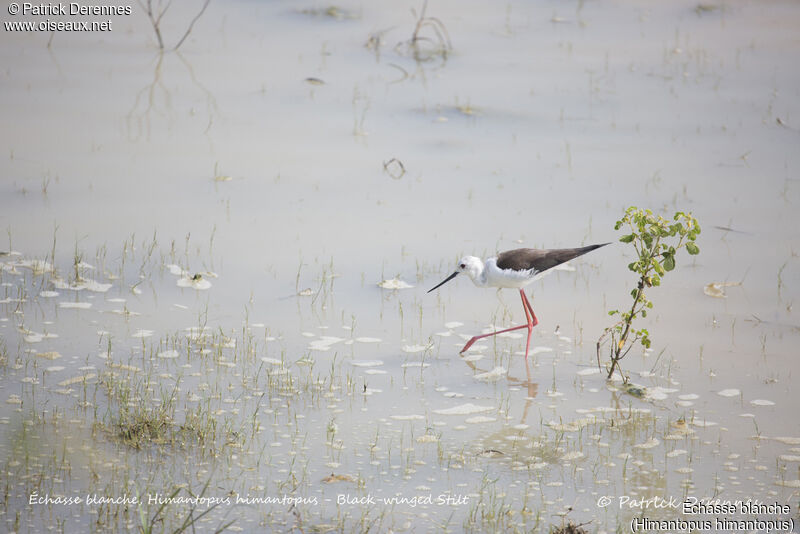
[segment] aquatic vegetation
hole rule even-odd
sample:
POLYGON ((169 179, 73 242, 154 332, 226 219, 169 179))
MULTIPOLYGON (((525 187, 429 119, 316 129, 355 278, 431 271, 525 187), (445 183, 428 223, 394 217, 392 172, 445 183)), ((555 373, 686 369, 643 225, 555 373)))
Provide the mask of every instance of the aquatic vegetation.
POLYGON ((401 160, 396 158, 392 158, 388 160, 383 162, 383 168, 384 172, 388 174, 392 179, 397 180, 401 179, 406 173, 405 167, 401 160))
POLYGON ((427 0, 425 0, 419 14, 413 11, 417 21, 411 36, 408 40, 398 44, 396 48, 404 50, 418 62, 429 61, 436 58, 441 58, 444 62, 452 49, 452 45, 446 27, 440 19, 426 15, 427 7, 427 0))
MULTIPOLYGON (((640 374, 646 385, 606 383, 606 389, 596 388, 598 369, 586 364, 555 375, 546 395, 537 395, 536 385, 519 378, 509 352, 494 355, 492 348, 450 364, 439 357, 439 345, 416 334, 400 337, 367 328, 341 313, 340 324, 307 324, 292 333, 276 333, 265 323, 251 322, 249 308, 239 328, 209 320, 202 300, 178 309, 170 302, 157 317, 114 313, 114 307, 133 299, 98 294, 90 311, 62 313, 61 321, 80 319, 77 313, 98 315, 102 324, 89 326, 86 361, 77 361, 57 324, 26 321, 13 331, 27 350, 2 368, 20 383, 2 398, 10 414, 39 413, 20 427, 30 436, 49 432, 65 405, 78 451, 29 467, 19 458, 43 456, 25 440, 6 456, 7 473, 35 473, 10 490, 12 509, 29 494, 62 491, 88 471, 79 458, 89 453, 93 491, 112 497, 139 495, 139 505, 110 504, 96 518, 99 529, 179 532, 201 527, 249 529, 255 519, 276 530, 301 522, 308 531, 326 525, 326 510, 300 503, 301 498, 332 499, 349 492, 352 505, 336 505, 338 530, 359 529, 361 525, 449 525, 448 529, 481 532, 496 528, 525 531, 546 529, 547 517, 568 517, 560 502, 581 497, 580 483, 606 492, 606 485, 651 484, 644 472, 666 469, 654 459, 670 460, 670 471, 689 480, 699 472, 693 461, 702 440, 723 426, 723 420, 711 421, 692 404, 700 396, 684 392, 674 404, 687 413, 681 420, 637 406, 646 402, 666 406, 681 388, 659 383, 653 372, 640 374), (166 330, 161 322, 190 309, 197 313, 196 323, 166 330), (31 405, 51 404, 53 398, 75 400, 42 412, 31 405), (377 509, 361 503, 371 495, 381 495, 377 509), (73 472, 42 484, 37 476, 73 472), (279 505, 283 495, 299 501, 295 508, 279 505), (234 525, 228 501, 239 504, 234 525), (584 405, 586 394, 601 405, 584 405), (480 358, 494 362, 478 368, 480 358), (207 496, 208 507, 196 504, 207 496)), ((42 273, 24 280, 6 310, 45 305, 56 312, 76 294, 40 295, 42 273)), ((189 271, 173 263, 155 260, 143 272, 136 261, 128 264, 140 276, 154 280, 159 292, 197 298, 175 287, 174 279, 187 279, 189 271)), ((573 337, 560 330, 545 333, 535 356, 555 364, 576 350, 573 337)), ((463 322, 442 317, 439 328, 456 339, 463 322)), ((614 524, 582 509, 574 527, 589 520, 608 526, 614 524)), ((754 411, 770 410, 770 400, 747 396, 754 411)), ((797 452, 785 449, 778 458, 782 465, 795 465, 797 452)), ((332 291, 328 266, 322 269, 323 291, 332 291)), ((56 435, 52 441, 69 452, 75 447, 56 435)), ((790 488, 795 481, 784 476, 775 485, 790 488)), ((789 437, 773 439, 775 446, 795 443, 789 437)), ((135 301, 146 311, 147 291, 135 301)), ((365 284, 376 295, 384 294, 377 286, 365 284)), ((718 400, 731 394, 720 386, 718 400)), ((398 292, 391 297, 401 299, 412 292, 398 292)), ((15 424, 16 414, 0 423, 15 424)))
POLYGON ((675 256, 683 247, 691 255, 699 255, 699 248, 695 242, 701 230, 697 220, 691 215, 679 211, 674 214, 672 222, 647 210, 629 206, 623 218, 616 222, 615 229, 628 228, 631 233, 622 236, 618 241, 632 245, 637 259, 628 265, 628 269, 638 275, 637 287, 631 291, 632 304, 628 311, 611 310, 609 316, 619 316, 620 320, 612 326, 605 329, 596 344, 597 362, 600 368, 600 351, 604 343, 609 343, 609 363, 606 375, 610 379, 618 369, 625 382, 629 379, 620 369, 620 362, 638 342, 645 348, 649 348, 651 344, 649 333, 645 328, 638 329, 633 326, 636 321, 647 317, 648 310, 652 309, 653 303, 645 296, 645 290, 660 285, 663 277, 676 266, 675 256))
MULTIPOLYGON (((154 5, 153 0, 146 0, 143 5, 144 11, 150 22, 157 40, 158 48, 164 51, 165 45, 161 30, 162 20, 171 5, 170 0, 165 4, 160 0, 154 5)), ((172 50, 177 51, 192 32, 195 24, 202 16, 210 3, 210 0, 204 0, 203 4, 197 14, 191 20, 187 28, 172 50)))

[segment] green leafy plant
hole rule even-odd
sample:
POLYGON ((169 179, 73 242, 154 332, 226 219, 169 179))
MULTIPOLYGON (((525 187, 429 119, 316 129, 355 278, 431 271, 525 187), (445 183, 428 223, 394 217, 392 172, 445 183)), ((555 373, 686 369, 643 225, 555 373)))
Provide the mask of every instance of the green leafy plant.
POLYGON ((636 329, 633 324, 637 319, 646 317, 653 304, 646 296, 646 292, 649 288, 660 285, 664 276, 676 266, 675 256, 682 248, 691 255, 700 254, 696 239, 701 230, 697 221, 690 213, 676 212, 671 221, 646 210, 635 207, 628 207, 623 218, 616 222, 615 230, 625 229, 631 232, 619 238, 620 242, 630 244, 635 250, 637 259, 628 265, 628 269, 638 275, 637 285, 631 292, 632 303, 628 311, 612 310, 608 315, 620 317, 618 322, 604 330, 597 342, 597 361, 600 368, 600 356, 602 345, 609 343, 609 356, 608 379, 618 370, 627 384, 628 378, 621 370, 620 362, 638 342, 645 348, 649 348, 651 344, 649 333, 645 328, 636 329))

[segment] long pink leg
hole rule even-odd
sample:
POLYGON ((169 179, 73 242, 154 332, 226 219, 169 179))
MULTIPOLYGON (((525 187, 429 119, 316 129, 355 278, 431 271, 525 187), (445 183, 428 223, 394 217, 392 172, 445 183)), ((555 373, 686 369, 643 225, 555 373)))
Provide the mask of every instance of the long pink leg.
POLYGON ((531 305, 523 289, 520 289, 520 293, 523 301, 523 307, 525 308, 526 316, 528 320, 527 325, 525 325, 528 329, 528 335, 526 343, 525 359, 527 360, 531 336, 533 327, 538 324, 538 318, 536 317, 531 305))
POLYGON ((527 324, 519 326, 510 328, 499 331, 494 332, 487 334, 480 335, 472 337, 460 352, 461 353, 467 351, 477 340, 496 335, 501 333, 518 330, 524 328, 528 328, 527 324))
POLYGON ((520 291, 524 310, 526 315, 527 323, 523 325, 485 334, 472 337, 460 352, 462 353, 468 350, 477 340, 503 333, 526 328, 528 329, 528 337, 526 347, 526 360, 527 358, 528 348, 533 327, 538 324, 538 320, 533 312, 532 308, 524 292, 521 288, 520 291))

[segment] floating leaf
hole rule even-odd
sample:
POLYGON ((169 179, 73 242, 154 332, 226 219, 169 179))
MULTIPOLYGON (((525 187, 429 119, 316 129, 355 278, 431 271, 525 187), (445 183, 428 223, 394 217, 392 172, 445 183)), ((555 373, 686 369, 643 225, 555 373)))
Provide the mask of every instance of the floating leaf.
POLYGON ((633 448, 638 449, 650 449, 656 447, 661 443, 657 438, 653 437, 646 442, 634 445, 633 448))
POLYGON ((377 284, 380 287, 384 289, 390 289, 394 290, 403 289, 413 288, 414 286, 409 284, 404 281, 394 278, 395 279, 384 280, 377 284))
POLYGON ((178 279, 176 284, 180 287, 188 288, 192 288, 198 290, 205 290, 209 289, 212 285, 209 281, 205 279, 201 273, 198 273, 190 277, 186 276, 178 279))
POLYGON ((322 479, 322 482, 328 484, 339 482, 354 482, 355 480, 354 478, 348 475, 341 474, 337 475, 331 472, 331 475, 327 476, 322 479))
POLYGON ((725 298, 726 296, 721 284, 717 283, 711 283, 704 286, 704 293, 709 296, 715 298, 725 298))
POLYGON ((92 303, 88 302, 59 302, 59 308, 68 309, 88 309, 92 307, 92 303))
POLYGON ((473 375, 476 380, 488 382, 493 382, 501 379, 507 374, 507 370, 503 366, 499 366, 488 372, 473 375))
POLYGON ((719 298, 727 298, 723 287, 737 286, 741 284, 738 282, 716 282, 708 284, 704 287, 704 293, 710 297, 719 298))
POLYGON ((643 398, 646 393, 646 388, 641 386, 637 386, 632 384, 625 384, 624 386, 625 392, 637 398, 643 398))
POLYGON ((350 361, 350 364, 357 367, 371 367, 380 366, 384 364, 384 362, 380 360, 363 360, 361 361, 350 361))
POLYGON ((468 403, 445 409, 432 410, 434 411, 432 412, 440 415, 464 415, 477 413, 494 410, 494 407, 490 406, 483 406, 468 403))
POLYGON ((406 353, 414 353, 423 352, 432 348, 433 348, 433 344, 424 345, 418 344, 413 345, 405 345, 400 349, 406 353))

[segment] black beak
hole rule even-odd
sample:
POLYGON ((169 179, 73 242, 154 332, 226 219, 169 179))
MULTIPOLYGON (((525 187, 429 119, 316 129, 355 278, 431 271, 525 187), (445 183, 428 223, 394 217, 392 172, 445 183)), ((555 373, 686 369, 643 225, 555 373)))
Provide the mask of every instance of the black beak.
POLYGON ((429 293, 433 291, 452 279, 456 277, 459 273, 458 271, 457 271, 453 273, 440 283, 428 291, 427 293, 429 293))

